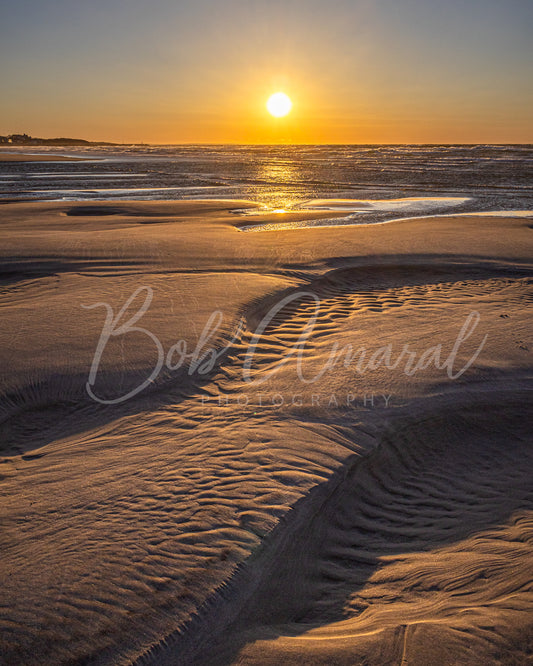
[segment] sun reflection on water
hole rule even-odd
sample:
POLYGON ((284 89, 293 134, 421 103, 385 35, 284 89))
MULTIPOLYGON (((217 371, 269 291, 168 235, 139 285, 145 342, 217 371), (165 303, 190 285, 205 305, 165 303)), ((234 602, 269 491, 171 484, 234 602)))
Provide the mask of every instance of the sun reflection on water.
POLYGON ((269 159, 258 164, 255 178, 261 185, 256 194, 256 200, 266 207, 270 213, 286 213, 308 198, 309 194, 302 169, 294 162, 284 159, 269 159))

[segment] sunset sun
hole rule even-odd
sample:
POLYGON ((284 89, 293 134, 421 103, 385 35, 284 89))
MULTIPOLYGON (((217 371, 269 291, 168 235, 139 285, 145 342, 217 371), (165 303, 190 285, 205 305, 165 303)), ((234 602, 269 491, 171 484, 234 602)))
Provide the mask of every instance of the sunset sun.
POLYGON ((287 115, 291 110, 292 106, 292 102, 286 94, 282 92, 277 92, 269 97, 266 105, 267 109, 272 116, 277 117, 282 117, 287 115))

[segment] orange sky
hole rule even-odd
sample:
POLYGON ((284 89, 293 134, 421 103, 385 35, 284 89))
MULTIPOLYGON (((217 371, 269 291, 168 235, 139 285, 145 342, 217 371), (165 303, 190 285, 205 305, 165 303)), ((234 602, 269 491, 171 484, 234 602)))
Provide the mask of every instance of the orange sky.
POLYGON ((149 5, 138 0, 84 3, 61 0, 52 3, 27 0, 21 4, 0 2, 3 17, 0 38, 2 106, 0 110, 0 134, 27 132, 38 137, 73 136, 96 140, 156 143, 478 143, 533 142, 531 64, 532 49, 528 26, 533 18, 533 2, 510 0, 503 5, 495 0, 450 0, 446 3, 429 0, 284 0, 183 1, 157 0, 149 5), (269 94, 283 89, 294 100, 293 112, 284 119, 273 119, 264 108, 269 94))

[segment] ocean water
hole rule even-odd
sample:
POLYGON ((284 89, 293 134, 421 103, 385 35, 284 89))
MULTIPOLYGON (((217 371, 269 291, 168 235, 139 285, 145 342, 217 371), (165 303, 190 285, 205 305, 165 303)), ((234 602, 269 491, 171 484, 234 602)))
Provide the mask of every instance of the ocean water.
POLYGON ((48 147, 6 148, 7 152, 57 153, 90 159, 77 162, 0 162, 0 200, 94 201, 204 199, 245 200, 262 205, 256 213, 300 209, 308 210, 311 219, 314 210, 343 210, 347 214, 338 223, 380 222, 404 216, 495 211, 533 210, 533 145, 437 145, 233 146, 191 146, 136 146, 73 148, 48 147))

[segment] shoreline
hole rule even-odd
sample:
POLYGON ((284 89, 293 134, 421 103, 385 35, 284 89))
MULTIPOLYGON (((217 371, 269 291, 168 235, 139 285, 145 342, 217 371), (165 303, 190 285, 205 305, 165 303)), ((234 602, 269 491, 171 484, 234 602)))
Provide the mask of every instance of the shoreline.
MULTIPOLYGON (((419 220, 431 220, 436 218, 461 217, 481 217, 528 218, 533 217, 533 210, 512 210, 508 211, 475 211, 463 213, 449 213, 425 215, 400 217, 394 219, 371 222, 345 222, 344 224, 326 223, 332 220, 336 221, 337 219, 328 217, 321 221, 321 224, 308 224, 321 219, 315 217, 309 220, 305 220, 291 225, 291 223, 267 223, 259 225, 248 225, 239 227, 239 230, 246 232, 275 231, 286 231, 315 228, 356 227, 382 225, 401 222, 419 220)), ((347 218, 341 217, 338 219, 345 219, 347 218)))
POLYGON ((275 210, 262 210, 264 204, 248 200, 207 198, 181 199, 166 200, 162 199, 108 199, 104 200, 92 199, 10 199, 0 199, 0 205, 62 205, 88 209, 92 208, 105 210, 105 206, 118 211, 137 205, 152 206, 163 206, 182 205, 189 207, 208 205, 225 210, 236 218, 235 228, 242 232, 289 231, 307 229, 362 227, 371 227, 409 221, 430 221, 434 219, 445 218, 491 217, 496 218, 533 218, 533 210, 508 210, 453 212, 413 215, 369 222, 357 221, 347 221, 354 218, 346 217, 344 210, 326 209, 319 207, 314 209, 304 205, 283 211, 275 210), (262 219, 272 217, 272 221, 265 220, 260 223, 255 222, 259 214, 262 219), (307 216, 314 213, 312 219, 307 216))

